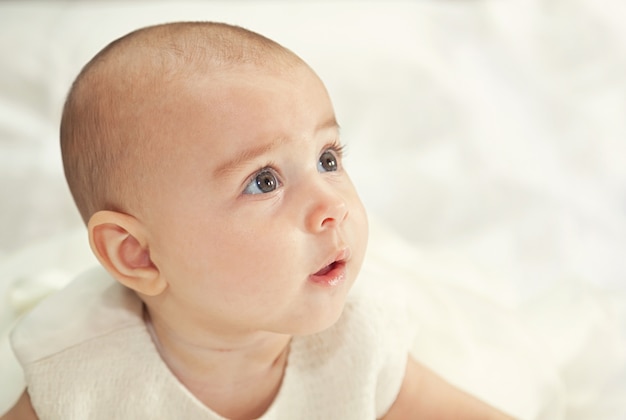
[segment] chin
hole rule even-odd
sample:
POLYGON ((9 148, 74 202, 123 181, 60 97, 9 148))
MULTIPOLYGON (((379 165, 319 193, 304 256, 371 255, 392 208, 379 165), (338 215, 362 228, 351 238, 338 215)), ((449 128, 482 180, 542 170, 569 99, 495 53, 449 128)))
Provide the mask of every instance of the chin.
POLYGON ((319 308, 315 316, 306 316, 306 322, 301 323, 292 335, 296 335, 303 336, 316 334, 328 329, 335 325, 341 316, 342 313, 345 306, 345 299, 339 304, 334 304, 330 307, 319 308))

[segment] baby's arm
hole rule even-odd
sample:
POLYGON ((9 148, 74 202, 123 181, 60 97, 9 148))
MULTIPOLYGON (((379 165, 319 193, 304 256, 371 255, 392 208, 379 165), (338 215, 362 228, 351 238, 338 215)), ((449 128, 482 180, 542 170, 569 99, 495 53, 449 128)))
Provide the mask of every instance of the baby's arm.
POLYGON ((453 419, 508 420, 512 418, 481 401, 469 395, 448 383, 429 369, 415 361, 410 355, 405 375, 400 392, 396 400, 384 418, 384 420, 431 419, 453 419))
POLYGON ((0 420, 37 420, 38 418, 32 406, 28 392, 24 390, 24 392, 19 399, 12 409, 0 418, 0 420))

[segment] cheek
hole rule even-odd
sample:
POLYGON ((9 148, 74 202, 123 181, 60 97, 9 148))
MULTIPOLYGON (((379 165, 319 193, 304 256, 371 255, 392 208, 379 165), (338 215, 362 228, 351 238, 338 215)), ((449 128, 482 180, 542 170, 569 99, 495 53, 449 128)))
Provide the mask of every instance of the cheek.
POLYGON ((209 280, 234 287, 245 284, 249 287, 256 287, 261 278, 271 275, 280 276, 282 271, 286 269, 286 256, 291 248, 295 250, 295 243, 288 233, 281 231, 280 226, 250 223, 256 219, 247 215, 230 214, 232 215, 219 217, 220 222, 208 221, 188 225, 180 224, 177 232, 173 233, 176 240, 169 245, 172 257, 171 261, 177 272, 170 274, 200 279, 209 280))
POLYGON ((359 221, 361 233, 361 240, 366 248, 367 244, 369 236, 369 222, 366 211, 362 204, 361 203, 359 214, 359 221))
POLYGON ((358 245, 361 251, 362 256, 364 255, 366 250, 368 241, 369 233, 369 223, 366 210, 362 204, 359 200, 353 215, 355 220, 355 237, 358 242, 358 245))
POLYGON ((348 190, 347 194, 349 202, 349 206, 352 220, 357 230, 355 233, 358 237, 366 243, 368 238, 369 224, 366 210, 353 184, 348 179, 348 190))
POLYGON ((360 269, 366 250, 369 236, 369 223, 367 213, 356 191, 353 188, 353 193, 351 196, 350 201, 349 230, 348 234, 352 236, 353 256, 357 265, 360 269))

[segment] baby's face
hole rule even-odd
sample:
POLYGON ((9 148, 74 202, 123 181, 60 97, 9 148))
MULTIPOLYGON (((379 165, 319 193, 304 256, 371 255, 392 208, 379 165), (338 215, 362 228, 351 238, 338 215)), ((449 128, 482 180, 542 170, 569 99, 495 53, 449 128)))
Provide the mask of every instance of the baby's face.
POLYGON ((158 117, 155 122, 163 134, 162 169, 156 175, 155 188, 149 192, 141 217, 149 232, 150 256, 168 283, 167 304, 187 313, 190 320, 212 329, 232 332, 260 330, 292 334, 314 333, 333 324, 341 313, 346 296, 360 269, 367 241, 367 221, 365 211, 342 163, 338 129, 331 102, 320 80, 307 68, 301 66, 286 76, 263 70, 236 70, 217 79, 188 82, 176 95, 176 101, 164 115, 158 117))

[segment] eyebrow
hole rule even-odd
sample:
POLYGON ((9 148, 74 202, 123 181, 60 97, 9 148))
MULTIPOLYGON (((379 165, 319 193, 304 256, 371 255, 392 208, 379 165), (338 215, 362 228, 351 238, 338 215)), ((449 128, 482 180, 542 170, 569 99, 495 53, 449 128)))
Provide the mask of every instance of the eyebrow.
MULTIPOLYGON (((235 172, 246 163, 275 149, 283 142, 284 138, 278 137, 267 143, 258 145, 242 150, 234 157, 220 164, 214 171, 214 177, 222 177, 234 172, 235 172)), ((339 125, 334 116, 333 116, 317 126, 315 132, 334 128, 339 129, 339 125)))
POLYGON ((236 171, 247 162, 252 160, 278 147, 281 141, 280 139, 276 139, 268 143, 255 146, 244 150, 239 153, 233 158, 222 163, 215 169, 214 174, 215 177, 222 177, 236 171))

